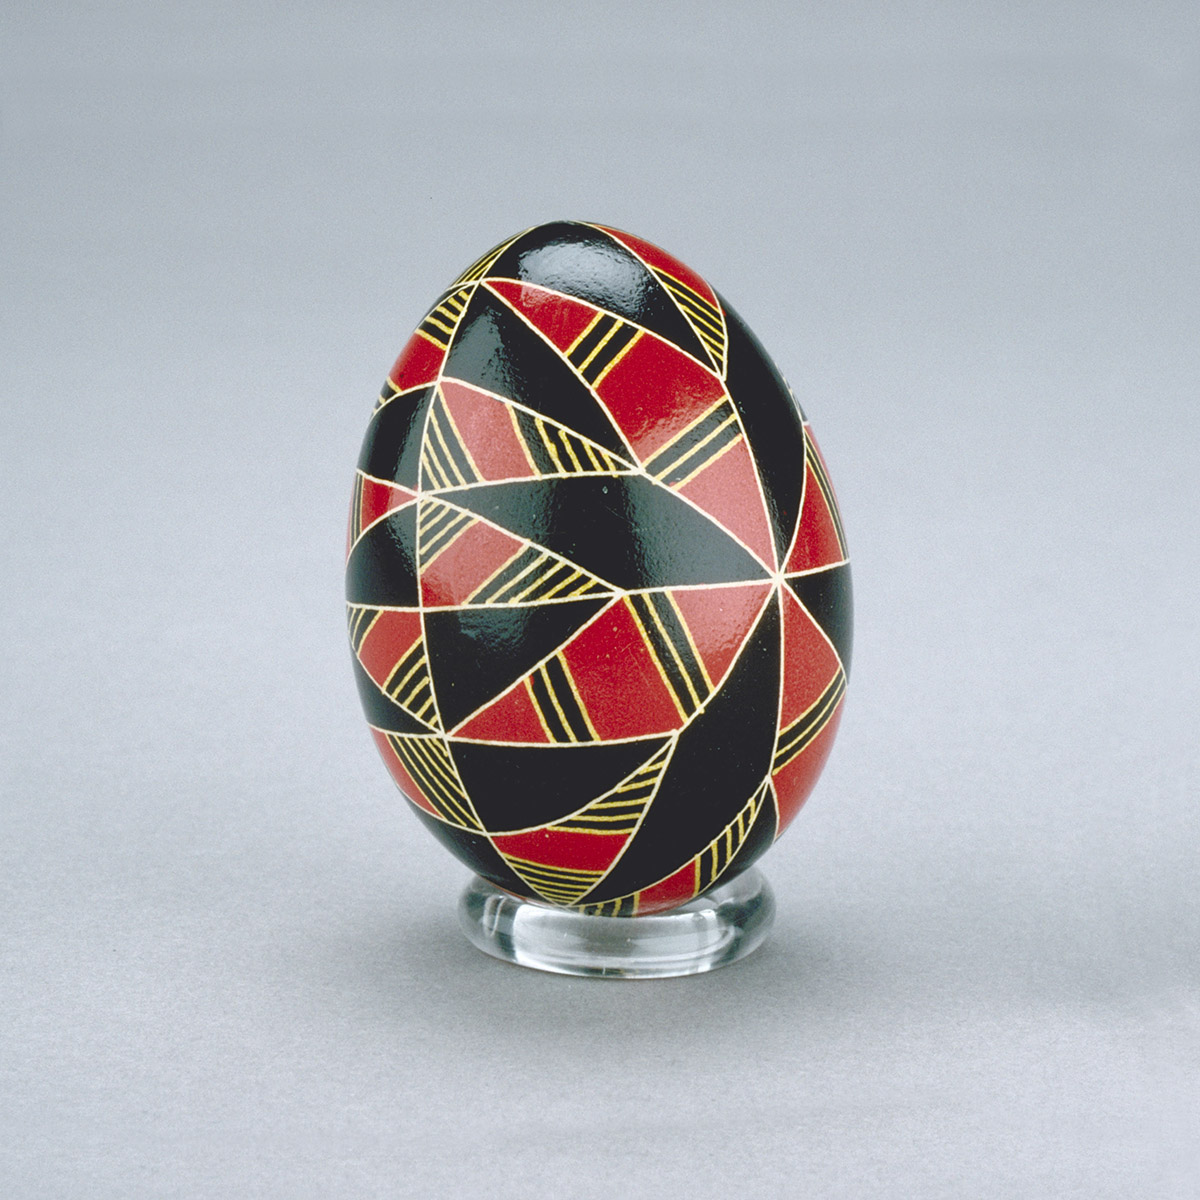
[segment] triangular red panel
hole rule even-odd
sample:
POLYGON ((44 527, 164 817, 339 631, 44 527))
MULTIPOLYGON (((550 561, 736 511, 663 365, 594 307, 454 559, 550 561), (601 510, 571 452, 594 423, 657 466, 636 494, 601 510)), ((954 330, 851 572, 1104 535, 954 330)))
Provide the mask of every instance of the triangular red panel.
POLYGON ((795 817, 813 789, 831 751, 845 703, 840 699, 836 708, 829 720, 806 748, 773 776, 779 816, 777 837, 795 817))
POLYGON ((603 226, 597 226, 604 230, 630 249, 652 268, 665 272, 692 289, 714 306, 718 305, 717 297, 709 285, 704 279, 678 260, 658 247, 628 233, 603 226))
POLYGON ((669 877, 639 892, 636 898, 636 913, 641 914, 651 913, 672 908, 689 900, 696 894, 697 874, 695 863, 693 859, 669 877))
POLYGON ((775 563, 775 545, 752 458, 744 438, 739 438, 678 491, 707 512, 738 538, 767 565, 773 568, 775 563))
POLYGON ((362 493, 361 522, 363 530, 388 513, 415 499, 415 493, 397 485, 380 481, 364 476, 361 481, 362 493))
POLYGON ((393 385, 400 391, 431 382, 436 378, 445 357, 446 350, 419 333, 413 335, 399 355, 388 376, 393 385))
POLYGON ((372 728, 371 732, 378 750, 395 782, 407 798, 419 808, 440 819, 445 819, 425 797, 419 787, 405 768, 389 741, 385 733, 372 728))
POLYGON ((717 376, 671 344, 647 332, 637 339, 598 384, 596 392, 625 437, 643 462, 717 403, 724 396, 724 388, 717 376))
POLYGON ((420 579, 422 603, 427 607, 462 605, 489 578, 523 548, 523 542, 477 519, 430 562, 422 564, 420 579))
POLYGON ((398 663, 422 635, 422 626, 419 612, 412 610, 386 610, 379 613, 371 625, 358 650, 358 657, 364 668, 377 685, 382 688, 398 663))
POLYGON ((544 865, 591 871, 607 871, 630 838, 628 833, 619 835, 579 832, 545 827, 531 832, 493 836, 494 845, 503 854, 544 865))
POLYGON ((598 737, 602 740, 633 738, 672 731, 682 726, 683 718, 625 600, 621 600, 608 608, 564 647, 563 656, 598 737))
POLYGON ((440 389, 458 432, 484 480, 492 482, 510 479, 534 477, 536 472, 518 436, 513 420, 513 411, 510 405, 486 392, 458 381, 448 379, 443 381, 440 389))
POLYGON ((539 718, 530 696, 526 680, 521 680, 489 705, 473 716, 455 731, 455 738, 511 743, 546 744, 551 740, 539 718))
POLYGON ((574 343, 601 310, 583 302, 534 285, 513 281, 491 280, 488 284, 508 305, 523 316, 541 332, 555 347, 564 352, 574 343))
POLYGON ((752 630, 770 590, 770 584, 717 588, 671 590, 670 594, 686 624, 693 643, 714 688, 719 687, 747 637, 752 630))
POLYGON ((836 527, 823 494, 811 466, 806 464, 804 500, 793 545, 785 569, 786 573, 800 572, 841 562, 844 558, 836 527))
POLYGON ((787 588, 780 588, 783 613, 783 694, 780 727, 785 728, 819 699, 840 669, 838 657, 821 630, 787 588))

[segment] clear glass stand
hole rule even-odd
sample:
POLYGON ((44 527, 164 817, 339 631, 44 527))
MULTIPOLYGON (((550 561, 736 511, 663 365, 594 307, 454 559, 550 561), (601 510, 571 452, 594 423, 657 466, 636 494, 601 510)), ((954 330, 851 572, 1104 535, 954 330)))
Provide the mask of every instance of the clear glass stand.
POLYGON ((511 963, 560 974, 622 978, 660 978, 702 973, 740 960, 763 943, 773 922, 775 907, 772 891, 760 872, 753 868, 670 912, 631 917, 591 916, 518 898, 476 876, 463 892, 458 909, 460 924, 468 939, 484 953, 511 963))

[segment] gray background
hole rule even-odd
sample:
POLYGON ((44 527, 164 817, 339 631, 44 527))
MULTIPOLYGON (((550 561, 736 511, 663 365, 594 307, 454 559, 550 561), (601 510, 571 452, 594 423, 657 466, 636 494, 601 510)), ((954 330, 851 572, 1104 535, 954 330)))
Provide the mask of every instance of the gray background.
POLYGON ((275 5, 7 5, 0 53, 3 151, 2 662, 0 897, 0 1192, 11 1197, 342 1196, 1194 1197, 1200 1189, 1200 948, 1197 714, 1200 20, 1195 4, 275 5), (858 651, 841 739, 812 803, 764 863, 781 903, 773 941, 744 965, 702 978, 631 986, 560 979, 495 964, 464 943, 452 913, 466 874, 403 810, 361 724, 343 637, 341 557, 353 462, 378 384, 427 303, 475 255, 520 227, 562 215, 602 220, 656 240, 713 279, 758 332, 806 404, 838 485, 856 566, 858 651))

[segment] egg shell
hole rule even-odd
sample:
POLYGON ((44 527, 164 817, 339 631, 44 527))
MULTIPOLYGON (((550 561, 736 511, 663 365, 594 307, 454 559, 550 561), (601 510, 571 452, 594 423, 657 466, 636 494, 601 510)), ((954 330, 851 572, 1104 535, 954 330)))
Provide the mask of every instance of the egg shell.
POLYGON ((844 532, 828 471, 802 410, 753 333, 701 276, 649 242, 597 224, 558 221, 527 230, 483 255, 445 290, 397 358, 374 409, 358 465, 348 540, 348 623, 360 696, 376 745, 398 787, 430 831, 471 869, 515 895, 597 914, 629 916, 674 908, 745 869, 778 837, 804 803, 829 753, 841 713, 851 644, 851 588, 844 532))

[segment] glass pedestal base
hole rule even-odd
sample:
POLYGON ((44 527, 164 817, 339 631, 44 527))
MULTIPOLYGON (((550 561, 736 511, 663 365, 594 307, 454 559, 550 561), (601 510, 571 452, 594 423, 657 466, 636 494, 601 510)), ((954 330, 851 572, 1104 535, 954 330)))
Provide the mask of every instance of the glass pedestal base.
POLYGON ((472 944, 494 958, 545 971, 571 975, 623 978, 660 978, 702 973, 740 960, 763 943, 774 919, 775 907, 772 891, 761 873, 753 868, 670 912, 631 917, 594 916, 521 899, 476 876, 462 893, 458 909, 460 925, 472 944))

